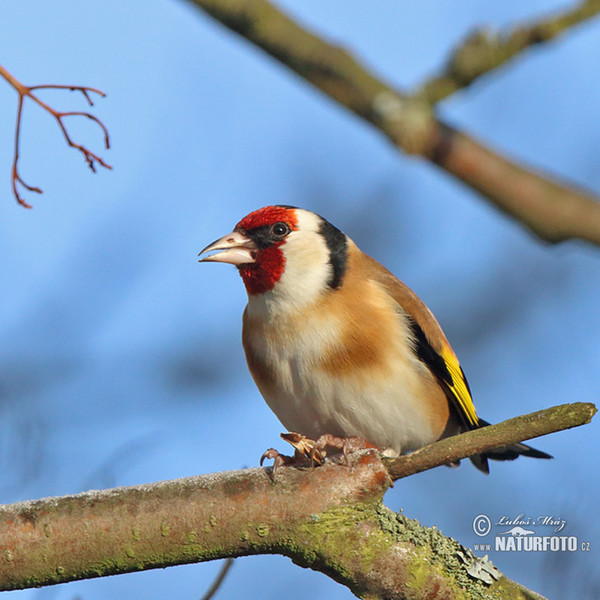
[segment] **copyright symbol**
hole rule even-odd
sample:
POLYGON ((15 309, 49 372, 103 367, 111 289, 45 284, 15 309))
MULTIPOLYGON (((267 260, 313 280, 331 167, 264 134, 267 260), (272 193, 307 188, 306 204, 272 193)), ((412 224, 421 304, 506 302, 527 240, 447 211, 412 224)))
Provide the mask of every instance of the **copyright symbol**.
POLYGON ((489 517, 484 514, 480 514, 474 518, 472 527, 475 534, 480 537, 484 537, 490 532, 491 528, 491 521, 489 517))

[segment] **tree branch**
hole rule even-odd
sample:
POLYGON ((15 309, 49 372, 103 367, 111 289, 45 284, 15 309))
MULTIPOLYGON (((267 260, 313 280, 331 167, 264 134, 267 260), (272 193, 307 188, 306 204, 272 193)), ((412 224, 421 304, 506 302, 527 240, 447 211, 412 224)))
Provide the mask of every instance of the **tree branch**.
POLYGON ((596 409, 593 405, 580 403, 560 406, 452 438, 451 444, 445 449, 446 439, 385 466, 373 451, 351 456, 351 467, 329 463, 314 469, 281 468, 274 483, 267 469, 249 469, 144 485, 0 506, 0 590, 12 590, 194 562, 263 553, 279 553, 292 559, 296 564, 324 572, 360 597, 404 599, 472 597, 515 598, 540 598, 535 594, 506 578, 486 559, 479 559, 457 542, 384 507, 381 499, 393 479, 487 449, 589 422, 596 409))
POLYGON ((44 102, 33 92, 37 90, 50 89, 68 90, 81 92, 90 106, 94 106, 91 97, 92 92, 104 98, 104 92, 95 88, 84 86, 76 86, 49 84, 26 86, 18 80, 0 64, 0 75, 14 88, 18 95, 18 103, 14 147, 14 156, 12 168, 12 188, 14 196, 21 206, 28 208, 32 208, 19 193, 17 183, 29 191, 42 194, 41 188, 28 185, 21 177, 18 170, 19 150, 23 103, 25 98, 29 98, 36 103, 44 110, 56 119, 68 145, 81 153, 90 169, 95 173, 97 164, 108 169, 113 169, 100 156, 91 151, 86 147, 73 141, 68 132, 64 123, 65 117, 74 116, 83 116, 95 122, 102 131, 106 150, 110 147, 108 130, 102 121, 91 113, 79 111, 70 111, 64 112, 56 110, 44 102))
POLYGON ((598 410, 592 403, 574 403, 560 405, 525 415, 509 419, 497 424, 488 426, 451 437, 446 438, 391 461, 387 464, 391 479, 395 480, 430 469, 437 466, 449 463, 491 450, 589 423, 598 410))
POLYGON ((497 598, 513 598, 525 589, 502 576, 489 562, 483 562, 459 544, 382 506, 381 497, 391 482, 384 467, 374 454, 361 456, 352 469, 331 464, 312 470, 283 469, 275 484, 264 469, 251 469, 146 485, 22 503, 0 508, 0 538, 4 554, 0 561, 0 585, 3 591, 225 557, 265 553, 282 553, 300 565, 325 572, 363 598, 431 598, 434 590, 440 599, 458 597, 466 588, 481 595, 489 589, 505 593, 497 598), (424 585, 418 590, 413 589, 416 576, 424 585))
MULTIPOLYGON (((374 75, 347 51, 329 43, 303 28, 265 0, 188 0, 227 27, 249 40, 339 103, 376 127, 398 148, 409 154, 421 155, 479 192, 499 209, 519 221, 540 238, 554 243, 575 237, 600 246, 600 203, 594 195, 528 169, 513 162, 436 119, 430 103, 421 96, 402 93, 374 75)), ((588 16, 595 14, 598 0, 590 0, 581 8, 589 10, 588 16)))
POLYGON ((597 15, 600 11, 600 0, 585 0, 561 13, 524 25, 514 27, 504 32, 494 32, 487 28, 476 29, 452 52, 443 71, 437 76, 423 83, 414 94, 430 104, 434 104, 459 90, 469 86, 479 77, 503 65, 532 46, 553 40, 571 28, 597 15))

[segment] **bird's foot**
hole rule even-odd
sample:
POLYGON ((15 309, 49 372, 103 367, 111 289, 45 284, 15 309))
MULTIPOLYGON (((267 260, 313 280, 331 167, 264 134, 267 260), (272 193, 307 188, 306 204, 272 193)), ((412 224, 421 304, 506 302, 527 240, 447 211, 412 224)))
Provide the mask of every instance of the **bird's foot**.
POLYGON ((349 457, 354 452, 367 449, 377 449, 373 444, 359 437, 349 437, 343 438, 327 434, 322 435, 316 441, 298 433, 291 432, 279 434, 281 438, 293 446, 294 456, 287 456, 272 448, 268 449, 262 456, 260 460, 261 467, 265 459, 273 459, 272 476, 275 480, 278 469, 282 466, 290 466, 301 467, 319 465, 323 464, 327 455, 327 449, 337 450, 341 455, 344 462, 347 466, 350 464, 349 457))
POLYGON ((355 436, 347 437, 339 437, 328 434, 324 434, 317 439, 313 444, 309 457, 313 465, 317 454, 322 455, 326 454, 325 449, 329 448, 341 451, 344 462, 348 467, 349 463, 349 455, 360 450, 373 449, 378 448, 366 440, 355 436))

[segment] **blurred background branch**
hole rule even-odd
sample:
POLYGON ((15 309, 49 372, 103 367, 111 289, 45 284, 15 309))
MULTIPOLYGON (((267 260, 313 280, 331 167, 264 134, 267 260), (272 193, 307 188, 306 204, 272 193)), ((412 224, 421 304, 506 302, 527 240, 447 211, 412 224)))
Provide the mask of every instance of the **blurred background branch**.
POLYGON ((554 40, 558 36, 564 34, 571 28, 597 15, 600 11, 600 0, 585 0, 562 12, 541 18, 531 23, 515 26, 503 31, 494 31, 488 28, 477 29, 467 36, 451 54, 440 74, 424 82, 415 92, 416 96, 433 105, 454 93, 469 86, 478 78, 496 69, 521 54, 530 47, 554 40))
POLYGON ((211 600, 215 595, 223 584, 228 573, 233 565, 234 559, 230 557, 223 561, 223 563, 214 581, 206 592, 202 597, 201 600, 211 600))
MULTIPOLYGON (((329 43, 301 26, 266 0, 188 0, 226 26, 252 42, 345 107, 371 123, 387 136, 396 147, 409 154, 419 155, 431 161, 476 190, 500 210, 518 220, 541 239, 554 243, 575 237, 600 246, 600 204, 597 196, 517 163, 486 147, 463 132, 458 132, 436 118, 430 105, 435 95, 419 93, 411 95, 399 91, 379 78, 343 48, 329 43)), ((490 52, 476 67, 460 65, 459 76, 468 68, 473 70, 467 78, 471 80, 521 52, 534 42, 540 43, 555 38, 556 32, 594 16, 598 11, 598 0, 588 0, 579 7, 557 18, 545 19, 528 27, 530 34, 522 39, 516 33, 496 45, 497 53, 490 52)), ((453 90, 446 87, 440 98, 463 86, 455 85, 453 90)), ((473 42, 471 38, 465 44, 467 57, 473 42)), ((483 46, 479 41, 474 51, 479 54, 483 46)), ((453 60, 456 69, 457 57, 455 53, 453 60)))

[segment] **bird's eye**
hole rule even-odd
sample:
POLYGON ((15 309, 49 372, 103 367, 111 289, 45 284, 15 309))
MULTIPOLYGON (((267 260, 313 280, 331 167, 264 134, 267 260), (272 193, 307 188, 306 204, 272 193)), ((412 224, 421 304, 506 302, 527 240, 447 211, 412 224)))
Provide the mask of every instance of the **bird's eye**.
POLYGON ((288 224, 284 222, 278 222, 273 224, 271 228, 271 232, 275 237, 280 238, 284 237, 290 233, 290 228, 288 224))

